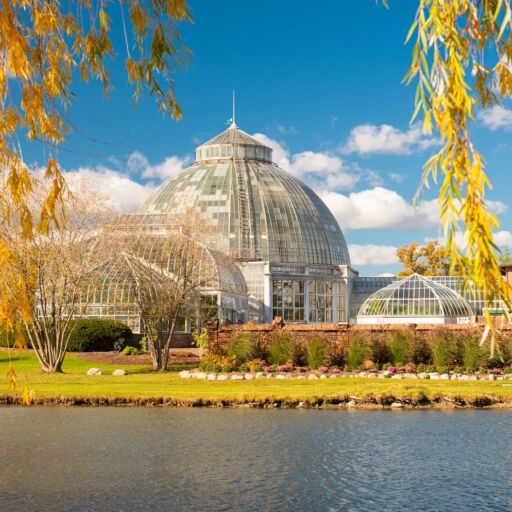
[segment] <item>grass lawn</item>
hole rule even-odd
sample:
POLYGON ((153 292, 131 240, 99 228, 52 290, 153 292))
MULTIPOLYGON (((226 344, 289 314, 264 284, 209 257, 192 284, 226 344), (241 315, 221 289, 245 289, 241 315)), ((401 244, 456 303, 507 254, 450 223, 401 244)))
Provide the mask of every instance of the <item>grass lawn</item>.
MULTIPOLYGON (((95 363, 84 360, 73 354, 67 354, 63 367, 64 374, 48 375, 42 373, 34 354, 27 352, 13 352, 11 359, 18 378, 19 388, 12 392, 5 381, 0 382, 0 396, 20 395, 26 383, 34 390, 36 398, 126 398, 131 399, 158 398, 194 401, 201 399, 216 401, 226 400, 257 401, 267 400, 314 401, 318 399, 341 398, 354 396, 364 401, 372 396, 379 401, 383 396, 416 402, 420 398, 435 400, 439 398, 460 399, 471 402, 480 397, 488 397, 512 405, 512 381, 420 381, 381 379, 345 378, 318 380, 282 380, 268 379, 248 381, 206 381, 179 378, 176 370, 161 374, 155 374, 146 366, 128 365, 124 366, 95 363), (103 371, 103 376, 86 376, 86 370, 91 367, 100 367, 103 371), (128 374, 119 378, 110 375, 114 368, 124 368, 128 374)), ((5 375, 8 365, 8 353, 0 351, 0 374, 5 375)))

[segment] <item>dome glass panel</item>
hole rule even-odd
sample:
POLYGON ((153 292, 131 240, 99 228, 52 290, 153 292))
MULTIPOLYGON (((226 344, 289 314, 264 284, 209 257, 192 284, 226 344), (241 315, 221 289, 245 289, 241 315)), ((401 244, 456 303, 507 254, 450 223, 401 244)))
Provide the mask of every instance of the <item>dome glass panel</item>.
POLYGON ((358 319, 373 318, 379 319, 386 318, 410 317, 426 319, 433 318, 466 318, 473 315, 473 311, 463 297, 455 291, 440 283, 417 274, 415 274, 394 282, 379 290, 366 299, 359 310, 358 319))

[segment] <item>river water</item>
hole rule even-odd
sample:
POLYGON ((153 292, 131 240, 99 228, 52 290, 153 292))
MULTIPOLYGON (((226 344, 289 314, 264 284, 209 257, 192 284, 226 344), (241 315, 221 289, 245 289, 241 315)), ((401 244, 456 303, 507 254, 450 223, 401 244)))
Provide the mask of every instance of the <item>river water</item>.
POLYGON ((0 407, 0 510, 5 511, 267 511, 291 511, 410 510, 427 511, 512 510, 512 411, 352 411, 122 408, 0 407))

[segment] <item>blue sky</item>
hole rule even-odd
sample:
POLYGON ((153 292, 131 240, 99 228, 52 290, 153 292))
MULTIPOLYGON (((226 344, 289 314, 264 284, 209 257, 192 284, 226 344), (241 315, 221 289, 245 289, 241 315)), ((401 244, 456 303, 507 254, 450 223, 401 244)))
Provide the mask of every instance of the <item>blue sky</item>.
MULTIPOLYGON (((133 208, 167 177, 173 176, 189 163, 195 146, 224 129, 231 114, 231 90, 237 89, 237 124, 248 133, 257 134, 274 148, 275 160, 315 189, 333 211, 341 225, 351 249, 353 263, 363 276, 397 271, 400 267, 394 263, 394 249, 402 244, 439 235, 432 193, 416 210, 410 204, 420 180, 421 166, 435 148, 435 141, 423 135, 417 126, 410 126, 414 89, 401 84, 410 60, 411 48, 403 45, 417 2, 409 0, 391 0, 389 11, 372 0, 325 0, 316 4, 294 0, 260 0, 256 2, 191 0, 194 25, 183 27, 183 38, 193 52, 191 65, 176 77, 176 92, 185 117, 178 123, 158 113, 152 99, 146 96, 135 110, 129 101, 133 91, 127 83, 122 66, 124 58, 119 19, 113 18, 115 43, 121 57, 110 68, 115 89, 109 100, 104 101, 99 85, 76 85, 71 117, 81 133, 73 134, 59 152, 59 161, 65 170, 88 177, 104 189, 122 208, 133 208)), ((512 155, 512 111, 496 109, 482 114, 474 125, 474 138, 486 159, 495 190, 488 194, 503 223, 497 240, 502 244, 512 244, 508 170, 512 155)), ((25 148, 25 159, 35 164, 45 159, 44 149, 37 145, 25 148)))

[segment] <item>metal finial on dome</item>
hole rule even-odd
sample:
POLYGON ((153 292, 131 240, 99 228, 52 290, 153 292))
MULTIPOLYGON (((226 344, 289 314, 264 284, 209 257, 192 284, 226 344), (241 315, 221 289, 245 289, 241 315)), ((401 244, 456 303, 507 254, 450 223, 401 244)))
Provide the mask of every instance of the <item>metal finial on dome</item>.
POLYGON ((235 90, 233 90, 232 95, 232 120, 231 118, 232 124, 231 122, 230 128, 237 128, 236 121, 236 101, 235 90))

